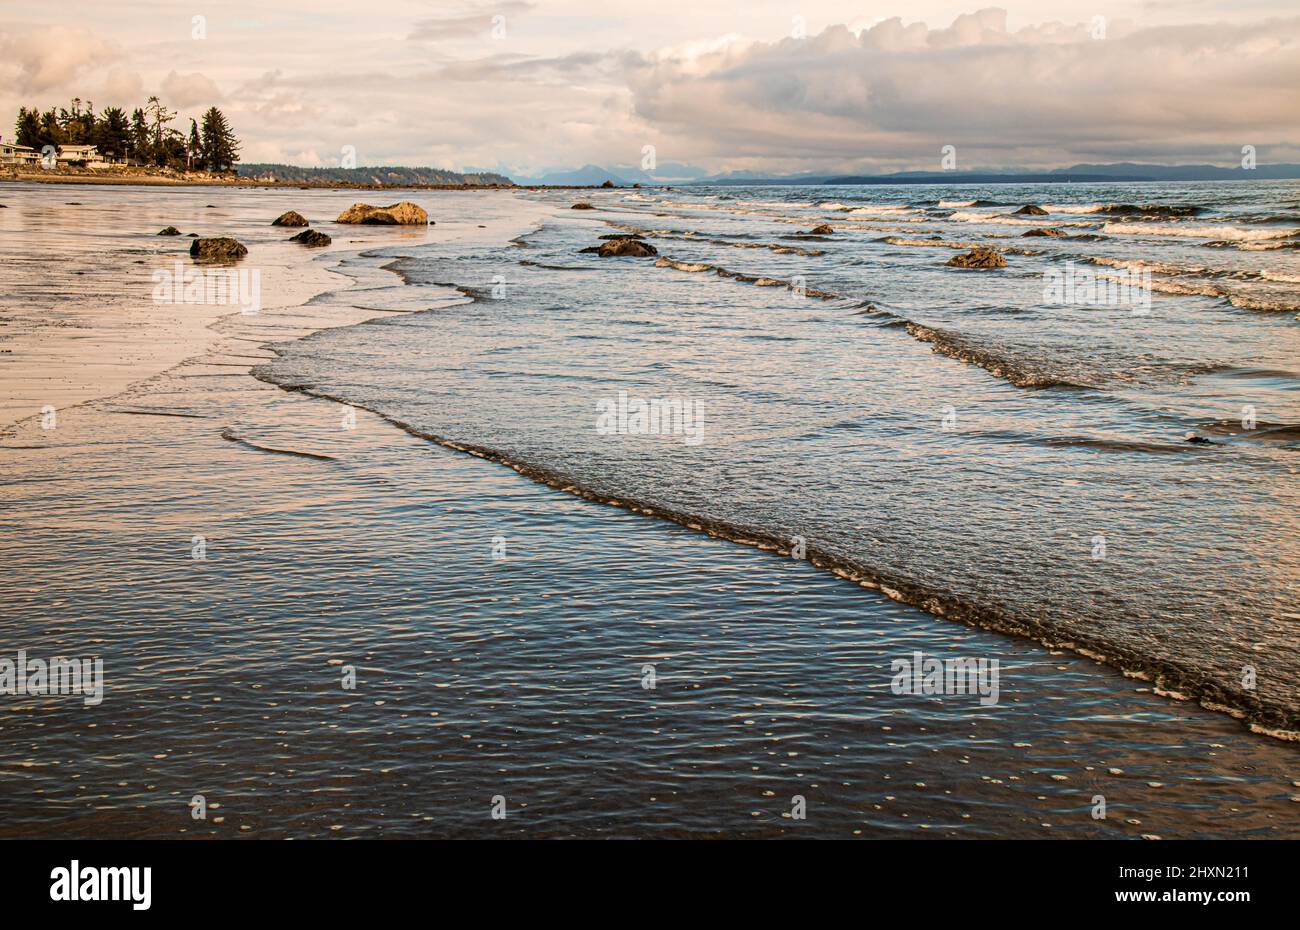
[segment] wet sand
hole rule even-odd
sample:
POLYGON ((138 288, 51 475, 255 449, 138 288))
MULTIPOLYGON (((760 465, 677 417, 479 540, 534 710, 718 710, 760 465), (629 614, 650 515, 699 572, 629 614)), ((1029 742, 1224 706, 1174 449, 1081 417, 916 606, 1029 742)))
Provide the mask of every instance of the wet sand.
POLYGON ((317 220, 360 198, 346 193, 182 192, 79 191, 80 209, 50 204, 47 191, 0 191, 7 253, 21 231, 20 269, 0 299, 5 430, 0 442, 0 593, 3 654, 104 656, 107 691, 97 708, 73 698, 5 698, 0 733, 11 750, 0 772, 0 835, 117 837, 540 836, 1297 836, 1296 748, 1249 733, 1231 719, 1152 694, 1149 687, 1080 658, 933 617, 792 559, 757 551, 532 483, 504 467, 430 444, 369 413, 273 386, 249 375, 279 342, 400 312, 456 313, 463 298, 448 287, 395 287, 387 256, 354 255, 459 235, 504 243, 547 211, 512 194, 439 195, 425 201, 438 228, 337 232, 329 255, 281 243, 285 232, 260 225, 291 207, 317 220), (189 243, 146 238, 167 223, 208 233, 232 231, 252 249, 247 263, 264 270, 262 313, 148 304, 149 269, 189 243), (890 692, 890 660, 913 652, 1000 658, 1002 703, 984 708, 970 696, 915 698, 890 692), (57 406, 57 427, 45 430, 33 407, 57 406), (189 816, 195 794, 210 807, 206 822, 189 816), (796 795, 807 800, 807 820, 790 817, 796 795), (344 666, 356 669, 357 688, 341 687, 344 666), (1107 818, 1093 819, 1096 794, 1106 797, 1107 818), (495 796, 505 798, 506 819, 490 817, 495 796), (203 536, 206 559, 192 558, 194 536, 203 536))

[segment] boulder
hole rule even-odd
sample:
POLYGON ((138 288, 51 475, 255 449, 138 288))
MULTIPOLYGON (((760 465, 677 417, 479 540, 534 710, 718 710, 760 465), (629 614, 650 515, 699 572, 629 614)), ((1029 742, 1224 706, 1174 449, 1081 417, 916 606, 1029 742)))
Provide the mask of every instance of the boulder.
POLYGON ((362 203, 355 204, 338 216, 337 223, 384 225, 428 225, 428 213, 416 204, 404 201, 390 206, 377 207, 362 203))
POLYGON ((582 250, 593 252, 602 257, 650 257, 658 254, 654 246, 639 239, 625 238, 620 238, 604 242, 598 247, 582 250))
POLYGON ((160 230, 156 235, 163 236, 179 236, 183 234, 174 226, 169 226, 160 230))
POLYGON ((321 247, 330 245, 333 239, 326 234, 311 229, 307 229, 289 238, 289 241, 297 242, 309 247, 321 247))
POLYGON ((584 202, 580 202, 572 205, 571 209, 578 210, 591 210, 595 208, 589 203, 584 202))
POLYGON ((1001 254, 994 250, 986 247, 976 247, 970 251, 954 257, 945 264, 950 266, 964 268, 985 269, 1006 267, 1006 260, 1001 254))
POLYGON ((830 235, 834 233, 834 229, 830 226, 826 224, 823 224, 816 227, 810 231, 810 235, 830 235))
POLYGON ((288 211, 275 219, 272 223, 273 226, 290 227, 305 227, 310 224, 302 215, 294 211, 288 211))
POLYGON ((1057 228, 1046 227, 1042 228, 1036 228, 1028 230, 1021 235, 1024 237, 1065 237, 1066 233, 1057 228))
POLYGON ((615 186, 611 180, 605 180, 601 186, 603 188, 612 188, 615 186))
POLYGON ((1048 211, 1036 205, 1026 205, 1014 211, 1014 215, 1035 215, 1037 216, 1048 215, 1048 211))
POLYGON ((233 261, 241 259, 247 254, 247 248, 236 240, 228 237, 218 237, 214 238, 197 238, 191 243, 190 252, 191 257, 201 261, 233 261))

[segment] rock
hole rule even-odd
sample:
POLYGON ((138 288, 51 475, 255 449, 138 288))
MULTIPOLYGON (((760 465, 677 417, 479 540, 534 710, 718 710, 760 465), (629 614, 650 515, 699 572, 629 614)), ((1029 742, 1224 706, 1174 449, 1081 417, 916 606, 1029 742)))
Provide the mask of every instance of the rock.
POLYGON ((168 226, 159 231, 156 235, 163 236, 179 236, 183 234, 174 226, 168 226))
POLYGON ((589 203, 580 202, 572 205, 571 209, 578 210, 591 210, 595 208, 589 203))
POLYGON ((952 258, 945 264, 955 267, 981 269, 999 268, 1006 267, 1006 260, 1001 254, 987 247, 976 247, 970 251, 952 258))
POLYGON ((332 241, 331 237, 318 231, 310 229, 307 229, 289 238, 289 241, 297 242, 309 247, 321 247, 330 245, 332 241))
POLYGON ((603 235, 599 237, 602 240, 635 239, 644 239, 643 235, 639 233, 624 233, 622 234, 615 234, 603 235))
POLYGON ((1047 211, 1036 205, 1026 205, 1014 211, 1014 215, 1049 215, 1047 211))
POLYGON ((305 227, 310 224, 302 215, 294 211, 288 211, 276 218, 271 225, 285 227, 305 227))
POLYGON ((1187 432, 1185 435, 1185 441, 1194 444, 1216 444, 1211 440, 1200 436, 1194 432, 1187 432))
POLYGON ((603 188, 612 188, 615 186, 611 180, 605 180, 601 186, 603 188))
POLYGON ((834 229, 830 226, 826 224, 822 224, 811 230, 809 234, 814 235, 830 235, 834 233, 834 229))
POLYGON ((642 185, 638 182, 632 185, 634 190, 635 189, 641 189, 642 185))
POLYGON ((428 221, 428 214, 424 209, 413 203, 405 201, 384 207, 376 207, 362 203, 353 204, 336 219, 340 223, 383 225, 425 225, 428 221))
POLYGON ((629 238, 620 238, 604 242, 600 246, 586 251, 593 251, 601 257, 650 257, 658 254, 654 246, 641 240, 629 238))
POLYGON ((1048 227, 1030 229, 1021 235, 1027 237, 1066 237, 1065 233, 1059 229, 1048 227))
POLYGON ((197 238, 191 243, 190 252, 191 257, 201 261, 234 261, 243 258, 247 253, 247 248, 233 238, 225 237, 215 238, 197 238))

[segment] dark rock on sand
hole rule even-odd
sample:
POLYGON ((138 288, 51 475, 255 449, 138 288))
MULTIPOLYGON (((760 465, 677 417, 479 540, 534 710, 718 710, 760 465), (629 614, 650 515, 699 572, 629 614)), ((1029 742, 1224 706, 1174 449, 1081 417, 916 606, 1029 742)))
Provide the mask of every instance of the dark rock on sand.
POLYGON ((1047 211, 1036 205, 1026 205, 1014 211, 1014 215, 1049 215, 1047 211))
POLYGON ((603 243, 597 247, 592 247, 582 251, 587 252, 593 252, 602 257, 650 257, 658 254, 654 246, 638 239, 628 238, 618 238, 603 243))
POLYGON ((243 258, 247 253, 247 248, 233 238, 225 237, 215 238, 196 238, 190 248, 190 256, 201 261, 234 261, 243 258))
POLYGON ((169 226, 160 230, 156 235, 163 236, 179 236, 183 234, 174 226, 169 226))
POLYGON ((978 269, 986 269, 1006 267, 1006 260, 1001 254, 987 247, 976 247, 970 251, 954 257, 947 262, 947 266, 978 269))
POLYGON ((1066 233, 1056 228, 1044 227, 1042 228, 1035 228, 1022 233, 1022 237, 1065 237, 1066 233))
POLYGON ((307 229, 291 237, 289 241, 297 242, 309 247, 321 247, 330 245, 333 239, 326 234, 311 229, 307 229))
POLYGON ((295 211, 288 211, 276 218, 271 225, 285 227, 305 227, 309 225, 307 219, 295 211))
POLYGON ((595 208, 589 203, 584 202, 580 202, 572 205, 571 209, 578 210, 590 210, 595 208))
POLYGON ((830 226, 826 224, 823 224, 816 227, 810 231, 810 235, 830 235, 834 233, 834 229, 830 226))
POLYGON ((353 204, 336 219, 340 223, 383 225, 424 225, 428 223, 428 215, 426 211, 414 203, 404 201, 390 206, 377 207, 362 203, 353 204))

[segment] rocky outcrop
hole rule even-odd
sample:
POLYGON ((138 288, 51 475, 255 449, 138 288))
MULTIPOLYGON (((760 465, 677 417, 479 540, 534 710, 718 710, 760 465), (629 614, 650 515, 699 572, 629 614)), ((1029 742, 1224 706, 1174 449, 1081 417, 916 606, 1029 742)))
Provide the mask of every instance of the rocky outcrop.
POLYGON ((1066 233, 1057 228, 1047 227, 1037 228, 1028 230, 1021 235, 1024 237, 1066 237, 1066 233))
POLYGON ((201 261, 231 262, 241 259, 247 255, 247 248, 236 240, 228 237, 218 237, 214 238, 197 238, 191 243, 190 252, 191 257, 201 261))
POLYGON ((174 226, 167 226, 159 231, 156 235, 163 236, 179 236, 183 234, 174 226))
POLYGON ((272 223, 273 226, 288 227, 305 227, 309 225, 308 220, 298 213, 294 211, 288 211, 276 218, 272 223))
POLYGON ((976 269, 1006 268, 1006 260, 1002 255, 993 249, 981 246, 975 248, 970 251, 954 257, 947 262, 947 266, 976 269))
POLYGON ((289 241, 297 242, 309 247, 321 247, 330 245, 332 241, 331 237, 318 231, 310 229, 307 229, 289 238, 289 241))
POLYGON ((812 235, 830 235, 834 233, 834 229, 830 225, 822 224, 812 229, 809 234, 812 235))
POLYGON ((381 225, 425 225, 429 224, 427 211, 413 203, 404 201, 390 206, 377 207, 362 203, 353 204, 336 219, 338 223, 381 225))
POLYGON ((605 180, 601 186, 603 188, 612 188, 615 186, 611 180, 605 180))
POLYGON ((1015 211, 1013 215, 1030 215, 1041 216, 1048 215, 1048 211, 1036 205, 1025 205, 1015 211))
POLYGON ((572 205, 571 209, 576 210, 591 210, 595 208, 589 203, 584 202, 580 202, 572 205))
POLYGON ((581 251, 594 253, 602 257, 650 257, 658 254, 655 247, 639 239, 627 238, 618 238, 603 242, 599 247, 591 247, 581 251))

